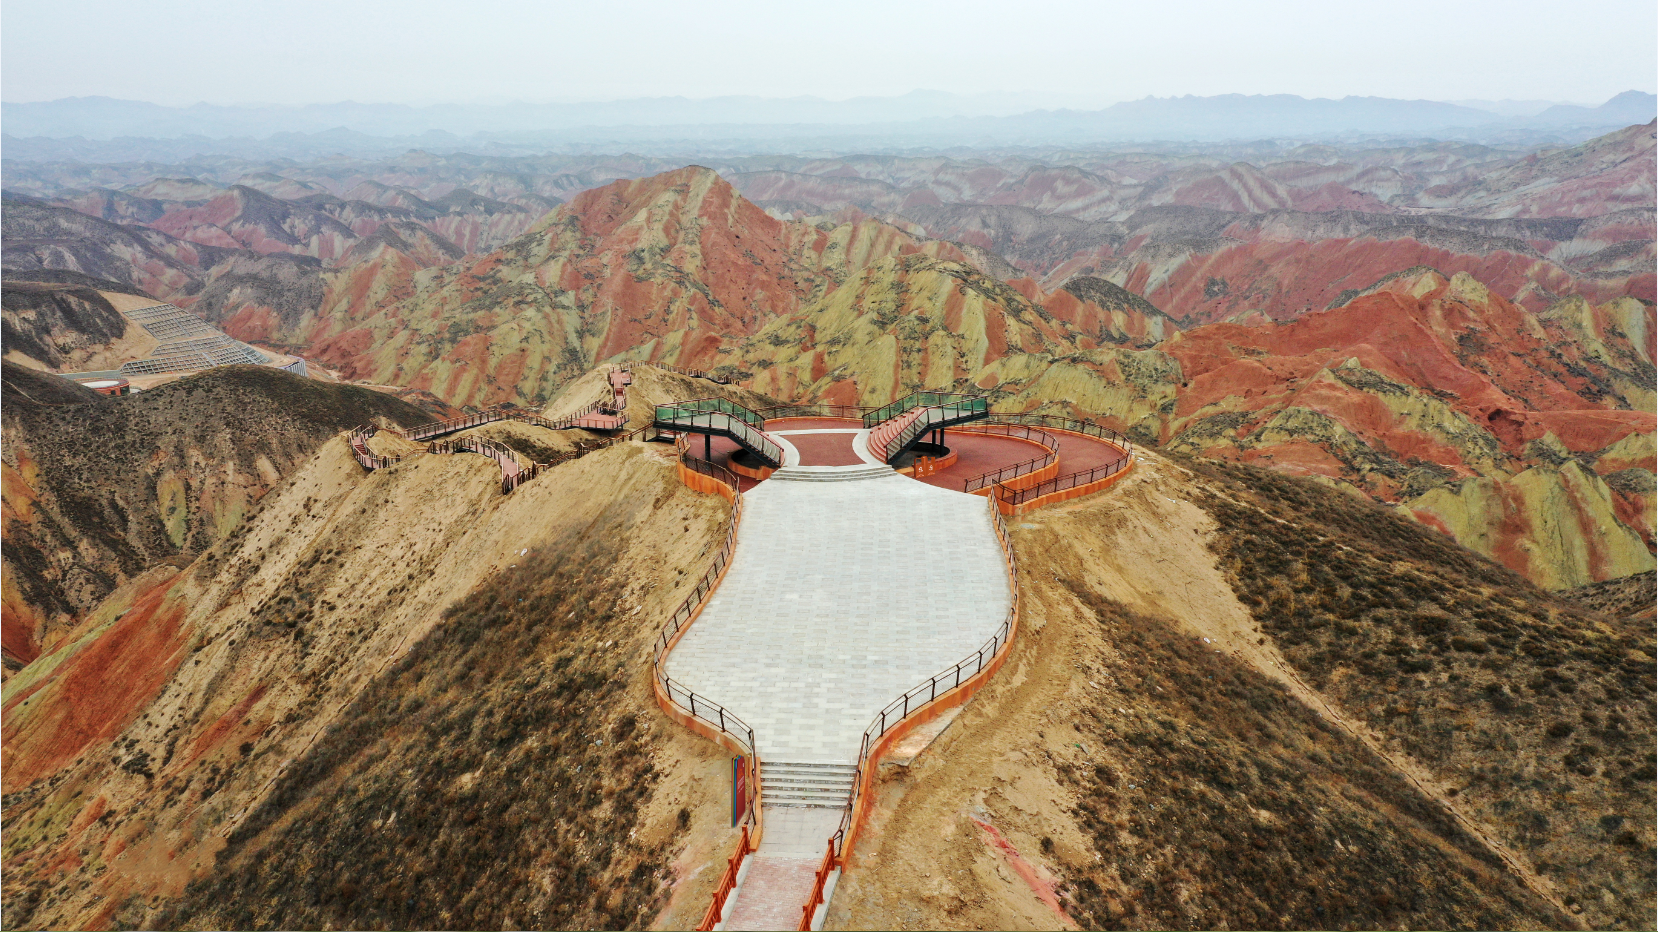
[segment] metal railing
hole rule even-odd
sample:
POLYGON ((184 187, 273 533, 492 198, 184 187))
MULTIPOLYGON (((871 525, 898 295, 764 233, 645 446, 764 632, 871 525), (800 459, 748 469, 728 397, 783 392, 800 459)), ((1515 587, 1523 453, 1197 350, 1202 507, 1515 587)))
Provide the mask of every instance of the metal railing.
POLYGON ((422 425, 401 432, 406 438, 416 442, 429 440, 436 437, 498 421, 507 419, 511 416, 503 409, 493 408, 485 411, 422 425))
POLYGON ((355 428, 348 433, 348 442, 354 457, 366 470, 372 470, 388 468, 400 461, 401 457, 375 454, 366 442, 381 429, 371 424, 355 428))
POLYGON ((764 419, 753 411, 723 399, 711 398, 656 406, 654 421, 658 428, 704 433, 716 433, 730 437, 774 467, 781 466, 784 460, 782 448, 764 433, 764 419))
POLYGON ((752 410, 722 398, 705 398, 655 406, 655 416, 658 421, 689 420, 705 414, 723 414, 742 421, 758 429, 763 429, 765 418, 752 410))
MULTIPOLYGON (((429 441, 425 452, 431 454, 474 452, 495 459, 502 469, 501 490, 506 495, 555 466, 578 459, 590 453, 630 439, 636 439, 650 428, 642 428, 624 436, 577 442, 574 449, 557 454, 547 462, 520 463, 512 450, 499 442, 471 437, 445 441, 429 441)), ((380 432, 391 433, 411 440, 411 431, 367 425, 348 431, 347 438, 354 457, 365 468, 370 470, 388 468, 400 462, 404 457, 376 454, 367 445, 367 439, 380 432)), ((511 419, 546 425, 559 424, 539 416, 508 411, 502 418, 484 419, 489 412, 426 425, 419 429, 428 437, 434 429, 445 428, 442 432, 458 431, 503 419, 511 419)), ((578 419, 587 415, 576 414, 570 417, 578 419)))
MULTIPOLYGON (((461 452, 471 452, 486 456, 496 461, 502 473, 501 484, 503 494, 508 494, 529 478, 527 468, 520 464, 514 452, 498 442, 475 437, 466 437, 452 440, 430 442, 426 452, 430 454, 451 454, 461 452)), ((541 470, 537 464, 532 464, 529 470, 534 470, 533 475, 538 475, 541 470)), ((549 467, 554 464, 544 464, 549 467)))
POLYGON ((684 436, 682 432, 661 428, 654 423, 650 423, 636 428, 617 438, 618 442, 632 441, 636 440, 644 442, 671 441, 677 441, 684 436))
POLYGON ((1050 434, 1037 428, 1016 424, 991 423, 974 425, 961 430, 973 433, 1017 437, 1039 443, 1047 449, 1046 453, 1026 461, 981 474, 965 480, 963 490, 969 493, 1047 468, 1057 461, 1059 441, 1050 434))
POLYGON ((1010 643, 1017 617, 1019 604, 1017 562, 1003 517, 992 500, 990 507, 993 526, 1008 569, 1011 599, 1007 614, 991 638, 975 652, 907 692, 884 708, 864 731, 853 777, 852 790, 837 831, 829 838, 837 859, 844 863, 846 837, 851 830, 862 791, 863 776, 872 763, 871 754, 882 736, 900 723, 942 698, 946 698, 985 669, 1010 643))
POLYGON ((669 372, 696 378, 701 378, 720 384, 730 384, 730 379, 718 376, 708 372, 660 363, 640 363, 644 365, 648 365, 669 372))
POLYGON ((962 393, 923 391, 916 392, 862 415, 864 428, 872 428, 885 421, 889 420, 917 407, 930 407, 966 399, 983 397, 962 393))
POLYGON ((524 412, 513 412, 508 415, 510 419, 552 430, 562 430, 576 428, 599 430, 619 429, 625 425, 625 413, 615 408, 612 404, 602 401, 597 401, 577 411, 556 419, 551 419, 539 414, 524 412), (619 422, 613 426, 580 422, 593 420, 599 418, 615 418, 619 422))
POLYGON ((711 594, 733 555, 743 508, 741 485, 737 475, 724 467, 692 456, 681 446, 680 461, 685 468, 728 486, 732 491, 732 506, 725 540, 704 575, 662 627, 653 647, 652 671, 665 696, 677 707, 727 735, 746 751, 750 770, 747 781, 749 818, 753 818, 754 807, 758 805, 759 779, 757 747, 753 729, 739 717, 719 704, 692 691, 665 674, 664 660, 680 632, 696 615, 702 604, 711 594))
POLYGON ((408 439, 418 442, 431 440, 439 436, 506 420, 513 420, 555 430, 568 429, 579 426, 576 422, 596 414, 618 416, 622 414, 609 402, 601 398, 562 418, 553 419, 520 409, 496 407, 460 417, 429 423, 399 432, 408 439))
POLYGON ((988 416, 988 399, 981 396, 956 395, 947 401, 913 410, 908 421, 891 421, 888 425, 899 423, 904 425, 893 435, 882 438, 872 433, 870 446, 874 448, 879 444, 886 462, 890 463, 923 434, 929 431, 988 416))
POLYGON ((1124 457, 1108 464, 1063 476, 1022 489, 1015 489, 999 484, 994 489, 996 500, 1015 506, 1020 505, 1047 495, 1085 485, 1111 477, 1129 467, 1133 460, 1132 454, 1125 451, 1124 457))
POLYGON ((1090 422, 1071 419, 1050 415, 1024 414, 994 414, 989 417, 990 423, 1029 426, 1068 431, 1092 436, 1105 440, 1121 447, 1126 451, 1132 453, 1132 444, 1126 436, 1110 428, 1090 422))
POLYGON ((1025 426, 1032 425, 1083 434, 1103 440, 1119 448, 1124 456, 1107 464, 1057 477, 1027 488, 1015 489, 1000 483, 994 484, 993 495, 996 500, 1015 507, 1048 495, 1086 485, 1109 478, 1129 467, 1134 459, 1132 442, 1120 433, 1110 428, 1088 422, 1046 415, 996 415, 993 423, 1025 426))
POLYGON ((759 409, 758 413, 767 421, 778 419, 819 417, 824 418, 859 419, 874 409, 867 406, 827 404, 791 404, 775 406, 759 409))

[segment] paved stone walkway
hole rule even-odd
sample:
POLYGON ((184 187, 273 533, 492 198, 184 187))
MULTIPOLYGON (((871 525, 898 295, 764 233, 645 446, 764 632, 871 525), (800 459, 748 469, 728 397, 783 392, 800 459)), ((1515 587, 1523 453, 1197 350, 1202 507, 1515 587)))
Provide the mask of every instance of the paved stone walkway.
MULTIPOLYGON (((741 716, 756 732, 761 760, 854 763, 864 728, 891 700, 980 647, 998 628, 1010 605, 1009 582, 985 498, 932 487, 893 473, 852 481, 791 481, 786 468, 745 495, 745 510, 732 566, 711 601, 667 659, 667 675, 741 716)), ((870 466, 850 466, 848 472, 869 474, 870 466)), ((827 466, 809 470, 820 478, 827 466)))
POLYGON ((749 866, 747 872, 735 893, 735 899, 723 926, 724 930, 797 930, 802 918, 803 907, 813 888, 818 861, 813 859, 767 858, 756 856, 749 866))

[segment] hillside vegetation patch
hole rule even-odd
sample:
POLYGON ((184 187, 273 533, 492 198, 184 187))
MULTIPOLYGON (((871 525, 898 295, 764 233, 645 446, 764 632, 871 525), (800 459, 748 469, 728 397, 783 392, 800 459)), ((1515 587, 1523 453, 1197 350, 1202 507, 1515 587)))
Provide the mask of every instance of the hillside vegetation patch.
POLYGON ((635 712, 623 695, 641 678, 634 656, 615 645, 630 631, 602 573, 593 572, 616 556, 604 533, 574 537, 491 578, 446 610, 443 623, 362 693, 308 755, 289 768, 267 800, 231 836, 218 874, 192 886, 175 910, 160 917, 159 927, 246 928, 632 928, 647 925, 666 901, 672 837, 633 839, 643 809, 661 775, 652 746, 652 728, 667 727, 635 712))
POLYGON ((1649 928, 1654 922, 1654 637, 1650 622, 1595 613, 1554 597, 1442 536, 1371 503, 1314 483, 1250 467, 1194 459, 1187 465, 1210 481, 1212 492, 1200 500, 1219 526, 1212 546, 1239 597, 1304 681, 1355 715, 1397 750, 1424 764, 1509 845, 1554 884, 1563 902, 1596 928, 1649 928))

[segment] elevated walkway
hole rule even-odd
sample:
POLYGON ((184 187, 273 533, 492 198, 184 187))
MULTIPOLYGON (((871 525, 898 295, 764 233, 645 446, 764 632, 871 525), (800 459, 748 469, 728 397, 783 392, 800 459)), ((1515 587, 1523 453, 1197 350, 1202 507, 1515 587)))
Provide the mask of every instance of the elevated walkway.
MULTIPOLYGON (((989 418, 989 400, 982 396, 936 392, 917 392, 863 416, 864 426, 871 431, 868 444, 870 451, 889 464, 894 464, 904 454, 921 442, 929 433, 940 432, 950 426, 989 418)), ((942 446, 942 433, 938 433, 937 443, 942 446)))
POLYGON ((782 447, 765 433, 763 416, 733 402, 717 398, 710 398, 655 406, 654 425, 658 430, 728 437, 771 469, 781 467, 786 459, 782 447))
MULTIPOLYGON (((607 376, 612 397, 598 400, 571 414, 555 419, 521 410, 498 407, 465 416, 426 424, 403 430, 388 427, 383 430, 410 441, 428 443, 427 454, 474 452, 494 459, 500 467, 502 491, 508 493, 551 467, 586 454, 616 441, 614 437, 593 443, 578 443, 576 450, 559 455, 547 463, 532 462, 525 467, 508 448, 497 442, 474 437, 443 441, 438 438, 495 422, 512 420, 552 430, 581 429, 613 433, 626 427, 626 389, 634 381, 627 365, 612 367, 607 376)), ((367 470, 385 469, 397 464, 403 457, 376 454, 368 445, 367 440, 383 429, 372 424, 348 432, 348 438, 354 458, 367 470)))

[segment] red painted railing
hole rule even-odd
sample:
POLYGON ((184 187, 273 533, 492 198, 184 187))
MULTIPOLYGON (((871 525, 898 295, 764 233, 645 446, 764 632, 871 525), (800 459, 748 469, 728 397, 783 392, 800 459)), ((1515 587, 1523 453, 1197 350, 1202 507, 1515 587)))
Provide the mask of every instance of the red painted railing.
POLYGON ((375 454, 366 442, 381 429, 371 424, 351 430, 348 434, 348 442, 355 458, 366 470, 384 469, 396 464, 402 457, 375 454))
POLYGON ((824 892, 828 878, 838 866, 834 840, 830 839, 824 858, 816 873, 812 891, 804 907, 801 921, 798 927, 799 932, 811 932, 815 910, 825 902, 824 892))
POLYGON ((696 927, 699 932, 711 932, 720 921, 726 901, 735 885, 744 858, 756 848, 751 846, 748 825, 743 825, 739 846, 729 860, 727 869, 716 888, 713 899, 701 922, 696 927))

